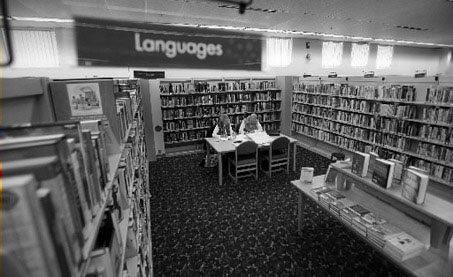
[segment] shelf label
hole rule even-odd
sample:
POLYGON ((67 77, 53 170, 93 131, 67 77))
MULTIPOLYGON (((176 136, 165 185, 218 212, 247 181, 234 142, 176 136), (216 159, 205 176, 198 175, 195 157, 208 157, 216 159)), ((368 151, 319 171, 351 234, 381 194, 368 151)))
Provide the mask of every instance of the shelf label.
POLYGON ((139 66, 165 68, 193 68, 226 69, 261 70, 261 63, 262 41, 259 35, 249 34, 220 30, 152 24, 101 20, 89 18, 76 18, 76 32, 78 60, 80 66, 139 66))

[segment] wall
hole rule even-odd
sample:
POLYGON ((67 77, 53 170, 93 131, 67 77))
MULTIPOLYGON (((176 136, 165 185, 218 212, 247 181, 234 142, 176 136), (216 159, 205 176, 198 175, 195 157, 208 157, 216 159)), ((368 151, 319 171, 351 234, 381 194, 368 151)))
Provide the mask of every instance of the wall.
POLYGON ((362 68, 354 68, 350 66, 350 59, 351 43, 344 43, 343 63, 340 67, 332 69, 321 69, 321 60, 322 40, 294 39, 293 46, 293 55, 291 65, 285 68, 273 68, 260 71, 218 70, 182 69, 142 68, 131 68, 127 67, 117 68, 93 67, 78 67, 73 29, 67 28, 57 28, 56 32, 60 62, 60 68, 38 68, 28 69, 11 67, 2 69, 2 75, 7 78, 29 76, 43 76, 55 79, 64 78, 109 77, 132 77, 134 69, 165 71, 167 78, 214 77, 228 77, 249 76, 254 77, 288 75, 299 76, 305 73, 313 75, 326 75, 333 70, 343 76, 362 75, 364 71, 374 70, 377 75, 403 75, 412 76, 418 69, 426 69, 429 75, 434 75, 438 73, 453 75, 453 70, 451 64, 451 49, 426 48, 395 46, 393 60, 391 68, 383 70, 375 70, 377 45, 372 44, 370 48, 369 66, 362 68), (306 57, 307 52, 311 54, 311 60, 307 62, 306 57), (306 42, 310 42, 310 49, 306 49, 306 42))

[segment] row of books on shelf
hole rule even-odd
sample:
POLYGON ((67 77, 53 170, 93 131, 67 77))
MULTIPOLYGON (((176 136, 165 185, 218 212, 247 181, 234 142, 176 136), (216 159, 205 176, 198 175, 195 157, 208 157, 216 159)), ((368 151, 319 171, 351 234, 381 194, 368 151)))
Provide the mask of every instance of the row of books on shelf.
POLYGON ((304 111, 298 112, 292 114, 292 120, 300 122, 306 122, 307 118, 317 118, 322 121, 322 126, 335 123, 352 125, 361 128, 377 132, 385 132, 402 136, 408 139, 413 139, 418 140, 423 139, 428 143, 441 144, 447 146, 453 146, 453 129, 451 128, 434 126, 416 122, 406 121, 394 118, 375 117, 366 115, 339 111, 326 111, 326 109, 321 109, 304 109, 304 111))
MULTIPOLYGON (((167 144, 174 144, 195 141, 200 141, 204 139, 204 138, 208 136, 208 130, 206 129, 189 130, 185 129, 179 130, 175 129, 174 131, 179 131, 177 132, 168 132, 164 133, 164 142, 167 144)), ((260 121, 262 126, 264 130, 276 130, 280 129, 280 122, 272 122, 260 121)))
POLYGON ((453 118, 453 107, 430 107, 410 105, 406 103, 400 103, 386 104, 378 102, 379 103, 374 103, 361 100, 342 99, 340 100, 329 100, 322 98, 318 101, 313 101, 311 97, 293 97, 292 111, 297 111, 310 110, 308 106, 321 105, 321 108, 327 109, 346 110, 374 115, 378 115, 392 117, 396 117, 404 119, 413 119, 436 123, 449 123, 453 118))
POLYGON ((11 200, 20 198, 20 204, 12 202, 8 210, 3 210, 3 216, 7 218, 2 226, 4 238, 8 238, 1 246, 18 259, 30 275, 35 270, 44 274, 39 276, 75 276, 84 261, 88 258, 84 250, 96 226, 95 218, 102 210, 108 200, 107 185, 111 178, 107 148, 101 139, 104 135, 101 122, 69 122, 11 127, 2 128, 2 158, 3 194, 11 190, 11 200), (45 199, 39 200, 37 189, 45 190, 45 199), (50 230, 60 233, 57 235, 52 234, 50 230), (99 130, 91 132, 96 125, 99 130), (43 258, 50 259, 43 262, 43 258), (28 222, 31 216, 33 221, 28 222), (88 124, 90 128, 84 129, 88 124), (46 236, 53 240, 45 239, 46 236))
MULTIPOLYGON (((387 146, 397 148, 399 151, 409 155, 412 154, 420 155, 434 160, 443 164, 453 166, 453 148, 448 146, 443 146, 424 142, 396 134, 384 133, 381 131, 375 131, 358 127, 354 127, 354 125, 344 125, 344 124, 328 120, 323 120, 318 118, 293 116, 293 120, 296 119, 295 123, 308 125, 326 132, 333 133, 337 135, 344 136, 372 145, 381 146, 387 146)), ((389 131, 386 125, 382 130, 389 132, 389 131)))
POLYGON ((244 102, 271 101, 277 101, 281 100, 280 92, 267 92, 257 93, 259 92, 251 94, 232 94, 212 95, 196 96, 188 95, 184 95, 184 97, 178 96, 169 96, 161 95, 161 102, 163 107, 168 107, 196 105, 204 105, 211 104, 222 105, 239 103, 244 102))
POLYGON ((276 89, 276 84, 275 80, 252 81, 250 80, 239 80, 237 81, 228 81, 224 82, 212 81, 204 81, 182 82, 161 82, 160 87, 160 92, 168 94, 179 94, 195 92, 208 93, 213 92, 236 91, 257 90, 276 89))
POLYGON ((15 126, 2 126, 2 164, 3 190, 11 187, 13 199, 21 199, 21 204, 13 203, 8 211, 13 217, 9 220, 4 221, 2 228, 9 239, 2 244, 29 274, 39 272, 37 276, 76 276, 86 268, 90 253, 91 245, 105 207, 110 207, 113 200, 110 192, 113 173, 111 166, 112 154, 118 154, 121 149, 119 143, 132 145, 125 133, 136 134, 141 125, 142 116, 132 115, 138 108, 140 95, 137 91, 123 90, 113 94, 113 80, 108 80, 81 82, 55 82, 51 88, 54 109, 57 119, 71 118, 73 120, 44 123, 38 123, 15 126), (73 94, 77 95, 72 103, 69 99, 73 94), (27 217, 33 217, 36 221, 28 222, 27 217), (36 206, 36 199, 42 204, 36 206), (61 111, 69 107, 69 112, 61 111), (46 191, 36 193, 41 189, 46 191), (50 243, 45 237, 50 237, 50 243), (58 262, 53 262, 55 256, 58 262))
POLYGON ((190 107, 174 109, 162 109, 162 115, 163 119, 169 119, 187 117, 194 117, 213 116, 222 114, 253 113, 272 113, 280 111, 281 105, 279 102, 260 102, 260 103, 241 105, 224 106, 196 107, 190 107))
MULTIPOLYGON (((415 87, 410 85, 389 85, 367 86, 343 84, 314 84, 301 83, 293 85, 293 90, 297 92, 303 92, 312 93, 320 95, 322 94, 334 96, 345 96, 372 99, 386 99, 410 101, 416 101, 417 97, 415 87)), ((449 86, 435 84, 428 87, 425 96, 424 102, 436 104, 453 104, 453 87, 449 86)))
POLYGON ((419 255, 427 248, 423 243, 407 233, 403 231, 398 227, 390 223, 387 219, 380 217, 378 213, 374 213, 361 205, 347 198, 341 193, 326 186, 310 190, 318 196, 318 200, 321 206, 325 207, 332 214, 346 224, 350 226, 373 244, 399 261, 404 261, 419 255))
MULTIPOLYGON (((141 203, 149 198, 146 181, 148 174, 146 164, 146 149, 144 146, 143 134, 144 130, 141 127, 136 134, 131 136, 120 160, 118 168, 112 183, 111 198, 104 213, 96 240, 90 255, 90 259, 88 267, 86 271, 86 276, 118 276, 124 269, 124 261, 128 259, 144 255, 140 251, 140 245, 149 243, 148 229, 138 228, 143 224, 147 224, 149 220, 148 210, 141 207, 141 203)), ((134 272, 134 268, 128 268, 129 271, 134 272)))
POLYGON ((324 94, 334 96, 345 96, 362 98, 373 99, 389 99, 411 101, 415 101, 416 97, 416 90, 413 86, 407 85, 388 85, 370 86, 343 84, 312 84, 301 83, 293 85, 293 91, 298 91, 319 94, 324 94))
MULTIPOLYGON (((392 158, 400 160, 407 166, 412 165, 424 169, 429 175, 437 178, 447 183, 453 182, 453 170, 452 166, 447 164, 447 160, 451 165, 451 157, 447 155, 451 149, 446 149, 440 152, 438 158, 445 158, 445 160, 441 160, 432 158, 428 158, 420 154, 409 151, 405 151, 400 148, 389 148, 388 144, 381 143, 372 145, 368 142, 363 141, 351 136, 346 137, 344 135, 327 130, 322 130, 311 126, 300 124, 293 121, 292 126, 292 130, 298 133, 333 145, 349 151, 365 151, 370 148, 384 158, 392 158)), ((394 143, 394 142, 389 135, 385 141, 387 143, 394 143)))
POLYGON ((427 89, 426 100, 425 98, 426 102, 430 103, 439 104, 453 104, 453 87, 443 86, 432 86, 427 89))

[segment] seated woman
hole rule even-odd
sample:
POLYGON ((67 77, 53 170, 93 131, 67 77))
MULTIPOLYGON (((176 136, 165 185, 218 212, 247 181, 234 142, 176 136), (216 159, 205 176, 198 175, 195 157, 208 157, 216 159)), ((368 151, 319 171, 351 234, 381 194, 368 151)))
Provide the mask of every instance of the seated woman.
POLYGON ((258 131, 263 131, 263 129, 260 123, 259 122, 256 114, 252 114, 246 118, 247 119, 243 121, 239 129, 239 133, 242 134, 258 131))
POLYGON ((231 136, 233 134, 233 130, 231 126, 230 121, 227 115, 225 114, 221 114, 219 117, 219 119, 217 125, 216 125, 212 134, 212 137, 216 138, 227 137, 231 136))

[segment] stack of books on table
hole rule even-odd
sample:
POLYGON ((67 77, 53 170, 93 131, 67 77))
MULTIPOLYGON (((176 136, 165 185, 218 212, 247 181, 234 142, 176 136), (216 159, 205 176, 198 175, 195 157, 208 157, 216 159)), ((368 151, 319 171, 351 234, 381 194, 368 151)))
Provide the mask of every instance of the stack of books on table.
POLYGON ((332 209, 332 203, 333 203, 342 199, 345 199, 345 196, 339 192, 335 190, 331 190, 333 191, 326 192, 326 193, 321 195, 320 198, 320 200, 322 199, 321 196, 325 195, 328 199, 324 204, 327 203, 329 203, 328 208, 334 215, 339 215, 333 210, 332 209))
POLYGON ((352 227, 365 236, 366 236, 366 230, 368 223, 364 221, 361 219, 362 217, 370 212, 359 204, 357 204, 346 208, 346 209, 351 212, 351 216, 350 219, 352 227))
POLYGON ((401 233, 401 234, 394 236, 386 241, 384 249, 390 256, 392 256, 398 260, 403 261, 409 259, 418 255, 425 249, 425 245, 413 237, 406 233, 401 233))
POLYGON ((342 199, 346 197, 337 191, 330 189, 327 191, 325 191, 319 194, 319 199, 320 204, 330 211, 330 203, 331 203, 340 199, 342 199))
POLYGON ((374 214, 372 213, 368 213, 362 216, 353 218, 352 222, 352 226, 358 231, 365 236, 367 236, 370 228, 376 225, 379 225, 385 223, 386 221, 385 219, 379 218, 374 214))
POLYGON ((383 248, 387 240, 388 240, 393 237, 398 235, 403 234, 403 231, 399 228, 389 223, 382 223, 384 224, 375 225, 371 226, 368 230, 367 237, 372 243, 379 247, 383 248))
POLYGON ((314 189, 310 190, 318 195, 318 202, 320 199, 320 195, 330 191, 332 191, 332 189, 326 186, 321 186, 323 187, 312 188, 314 189))
POLYGON ((336 216, 340 216, 341 218, 341 210, 342 210, 348 207, 355 205, 356 203, 347 198, 342 198, 340 199, 339 199, 330 203, 330 209, 336 216))
POLYGON ((351 207, 347 207, 341 210, 340 211, 340 219, 349 225, 353 224, 352 223, 352 219, 356 216, 352 211, 350 208, 351 207))
POLYGON ((324 193, 319 195, 319 201, 320 205, 326 208, 327 209, 329 209, 329 204, 334 200, 329 197, 328 197, 326 193, 324 193))

